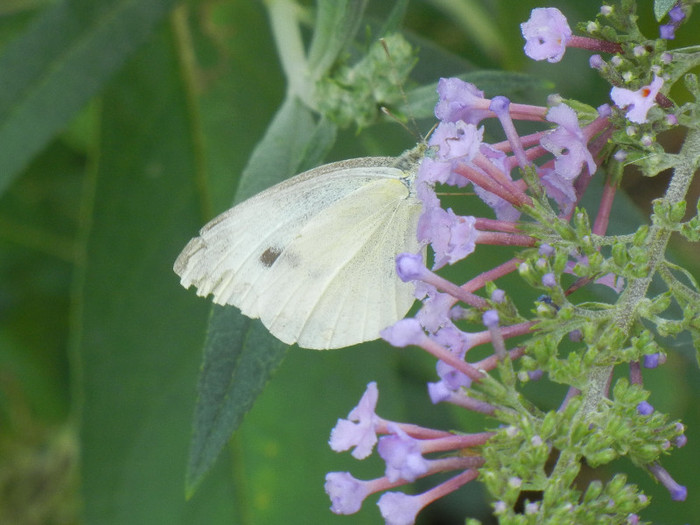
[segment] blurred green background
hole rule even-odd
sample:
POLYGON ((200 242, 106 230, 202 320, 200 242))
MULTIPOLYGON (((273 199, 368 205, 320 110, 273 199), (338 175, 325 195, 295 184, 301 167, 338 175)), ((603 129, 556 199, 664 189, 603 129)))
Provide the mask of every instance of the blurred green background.
MULTIPOLYGON (((286 92, 263 2, 246 0, 134 1, 120 0, 5 0, 0 3, 0 374, 0 524, 378 523, 381 519, 371 497, 360 514, 346 518, 332 515, 322 486, 327 470, 349 470, 364 479, 380 476, 381 465, 372 459, 361 463, 331 452, 326 444, 331 427, 353 407, 369 381, 378 380, 382 416, 447 429, 481 430, 484 421, 446 407, 429 405, 424 384, 433 378, 433 363, 415 350, 399 351, 379 342, 353 350, 320 353, 293 348, 209 477, 188 502, 183 497, 191 423, 209 303, 182 289, 171 268, 177 253, 207 219, 231 206, 238 177, 286 92)), ((421 58, 412 77, 418 85, 432 83, 442 76, 495 68, 541 75, 554 83, 554 92, 597 106, 608 100, 607 88, 588 67, 586 52, 571 49, 560 64, 534 63, 523 56, 519 25, 539 2, 502 0, 413 0, 405 18, 406 37, 419 47, 421 58)), ((700 512, 697 452, 699 375, 687 340, 673 341, 667 365, 644 375, 655 407, 687 422, 689 445, 664 460, 664 466, 690 491, 686 503, 672 503, 667 492, 626 461, 616 463, 655 500, 644 518, 657 523, 693 523, 700 512)), ((396 124, 384 124, 359 133, 343 131, 328 160, 372 154, 396 155, 416 141, 396 124)), ((466 514, 490 522, 483 490, 474 483, 424 511, 419 524, 461 523, 466 514)), ((631 199, 616 206, 611 224, 630 232, 637 219, 630 202, 646 212, 649 200, 663 192, 665 178, 641 179, 632 174, 625 186, 631 199)), ((598 2, 554 1, 573 24, 595 16, 598 2)), ((676 244, 677 257, 698 276, 698 247, 676 244)), ((562 389, 544 386, 532 393, 545 408, 558 406, 562 389)), ((379 25, 392 3, 369 1, 367 27, 379 25)), ((641 22, 650 37, 656 35, 650 2, 642 1, 641 22)), ((674 45, 691 45, 695 33, 683 26, 674 45)), ((546 92, 531 92, 518 101, 544 104, 546 92)), ((468 274, 503 260, 480 258, 468 274)), ((674 151, 682 138, 676 134, 661 139, 674 151)))

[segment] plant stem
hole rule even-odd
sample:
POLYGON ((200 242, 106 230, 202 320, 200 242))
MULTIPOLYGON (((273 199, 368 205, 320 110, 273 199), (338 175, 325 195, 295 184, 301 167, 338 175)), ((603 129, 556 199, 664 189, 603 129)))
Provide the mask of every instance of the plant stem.
MULTIPOLYGON (((645 297, 653 277, 659 266, 665 259, 666 248, 672 231, 655 223, 650 228, 645 248, 649 256, 647 275, 631 281, 620 297, 616 306, 616 312, 612 321, 627 334, 636 320, 636 307, 645 297)), ((700 130, 690 130, 679 155, 681 160, 675 169, 664 199, 672 206, 684 199, 700 161, 700 130)), ((597 411, 600 403, 608 394, 613 366, 594 366, 589 373, 583 402, 578 416, 584 420, 597 411)), ((580 461, 580 454, 572 451, 562 451, 549 478, 558 484, 566 472, 580 461)))
POLYGON ((269 0, 265 2, 269 14, 273 35, 284 73, 288 83, 288 91, 302 100, 309 106, 308 95, 311 91, 306 89, 308 68, 303 41, 298 23, 298 7, 295 2, 288 0, 269 0))
MULTIPOLYGON (((645 250, 649 255, 647 273, 644 277, 632 280, 619 298, 616 308, 616 313, 612 320, 624 333, 628 334, 636 318, 637 306, 646 296, 650 284, 659 264, 664 261, 666 249, 672 231, 658 224, 653 224, 650 228, 646 243, 645 250)), ((673 206, 684 199, 700 161, 700 130, 690 129, 679 155, 680 160, 675 169, 664 199, 668 205, 673 206)), ((609 378, 612 371, 612 366, 593 367, 589 375, 581 411, 583 417, 596 411, 602 398, 607 395, 609 378)))

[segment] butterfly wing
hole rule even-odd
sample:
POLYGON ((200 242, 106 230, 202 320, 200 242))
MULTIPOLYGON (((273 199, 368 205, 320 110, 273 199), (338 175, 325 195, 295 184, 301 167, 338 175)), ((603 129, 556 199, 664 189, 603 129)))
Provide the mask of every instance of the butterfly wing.
POLYGON ((412 285, 400 281, 395 272, 395 256, 402 251, 416 252, 420 249, 415 232, 420 209, 419 201, 409 195, 406 185, 396 178, 380 178, 362 186, 311 218, 279 257, 261 287, 258 303, 262 322, 277 337, 284 341, 296 341, 301 347, 318 349, 343 347, 378 338, 380 330, 404 316, 414 301, 412 285))
POLYGON ((402 317, 413 302, 412 288, 394 277, 394 256, 401 251, 418 251, 414 228, 421 208, 401 179, 404 173, 393 167, 394 158, 374 157, 329 164, 296 176, 253 197, 217 217, 200 230, 200 236, 191 240, 175 262, 174 268, 184 287, 195 286, 200 297, 212 294, 215 303, 236 305, 246 316, 260 318, 272 334, 285 342, 312 348, 336 348, 379 337, 379 329, 402 317), (377 328, 373 324, 383 323, 386 316, 390 320, 377 328))

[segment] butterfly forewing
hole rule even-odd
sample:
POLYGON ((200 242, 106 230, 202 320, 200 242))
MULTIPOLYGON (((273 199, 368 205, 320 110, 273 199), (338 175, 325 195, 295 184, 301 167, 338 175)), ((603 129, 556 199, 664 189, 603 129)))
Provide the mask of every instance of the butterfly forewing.
MULTIPOLYGON (((408 239, 415 239, 415 220, 399 222, 394 219, 406 211, 420 211, 416 200, 408 195, 408 188, 397 178, 378 178, 347 195, 329 208, 312 217, 273 266, 260 298, 261 319, 271 332, 281 339, 295 341, 306 348, 335 348, 377 338, 381 329, 404 315, 412 303, 412 286, 399 281, 394 271, 395 244, 391 241, 410 227, 413 233, 408 239)), ((403 251, 418 251, 418 242, 414 241, 403 246, 403 251)))
POLYGON ((378 338, 380 329, 403 317, 413 301, 411 287, 397 280, 394 269, 394 256, 401 252, 419 250, 414 231, 421 208, 405 182, 406 174, 394 167, 395 159, 384 157, 370 157, 326 165, 294 177, 251 198, 214 219, 200 231, 200 236, 190 241, 176 261, 174 268, 184 287, 194 285, 201 296, 212 294, 216 303, 236 305, 247 316, 261 319, 272 334, 287 343, 297 342, 306 348, 336 348, 378 338))

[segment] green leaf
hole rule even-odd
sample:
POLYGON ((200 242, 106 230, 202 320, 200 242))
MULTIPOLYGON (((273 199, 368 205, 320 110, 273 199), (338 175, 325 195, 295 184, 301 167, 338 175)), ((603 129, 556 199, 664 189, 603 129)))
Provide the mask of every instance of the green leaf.
POLYGON ((409 2, 408 0, 397 0, 386 18, 380 31, 379 30, 379 35, 383 37, 400 31, 401 27, 409 2))
POLYGON ((318 79, 327 72, 336 60, 341 52, 345 50, 354 37, 360 24, 368 0, 319 0, 317 4, 317 14, 314 28, 314 36, 308 53, 311 78, 318 79))
POLYGON ((141 45, 153 31, 155 26, 175 4, 175 0, 66 0, 48 8, 38 16, 21 36, 8 44, 0 57, 0 157, 0 192, 4 191, 14 177, 47 143, 103 85, 108 78, 124 63, 125 58, 141 45))
MULTIPOLYGON (((441 407, 433 407, 425 394, 425 383, 418 385, 421 395, 409 409, 405 402, 404 392, 399 387, 401 373, 397 361, 401 351, 390 347, 384 342, 378 341, 344 349, 317 351, 293 348, 233 439, 236 467, 246 478, 240 485, 240 500, 248 503, 246 510, 250 524, 270 524, 374 524, 382 522, 374 497, 368 498, 360 512, 351 516, 335 516, 329 511, 330 501, 323 487, 326 473, 333 471, 348 471, 360 479, 373 479, 380 476, 385 467, 377 455, 360 462, 347 453, 339 454, 331 451, 328 445, 330 433, 338 418, 345 418, 360 399, 369 381, 377 381, 379 390, 378 411, 383 417, 402 421, 417 409, 440 412, 441 407)), ((410 351, 406 360, 416 360, 418 354, 410 351)))
POLYGON ((199 353, 208 308, 205 302, 194 301, 179 287, 171 265, 190 233, 200 225, 200 207, 191 186, 197 163, 199 141, 192 135, 190 111, 171 34, 164 30, 131 62, 105 93, 97 164, 85 213, 85 255, 75 296, 75 373, 82 446, 81 459, 85 523, 111 524, 194 523, 232 523, 235 517, 232 480, 224 462, 210 477, 205 489, 186 503, 183 490, 199 353))
POLYGON ((676 3, 676 0, 655 0, 654 5, 654 14, 657 21, 661 21, 664 17, 676 3))
MULTIPOLYGON (((258 321, 251 321, 233 307, 223 308, 213 307, 204 348, 204 360, 198 388, 198 396, 187 478, 187 493, 192 493, 213 464, 232 433, 236 430, 284 356, 287 347, 269 334, 258 321)), ((335 128, 326 121, 315 124, 309 111, 294 97, 284 103, 273 120, 265 136, 255 149, 248 165, 242 175, 236 198, 238 202, 308 167, 307 162, 315 162, 327 152, 335 135, 335 128)))
POLYGON ((323 158, 331 145, 326 134, 333 136, 333 129, 328 127, 328 123, 323 121, 320 135, 311 111, 295 98, 286 99, 271 123, 266 134, 254 150, 248 164, 242 174, 235 202, 240 202, 273 185, 280 182, 293 175, 311 167, 303 164, 308 161, 307 152, 314 151, 317 158, 323 158))
POLYGON ((186 482, 188 498, 192 495, 206 474, 210 470, 234 431, 238 428, 244 416, 249 410, 286 354, 287 346, 271 337, 260 323, 247 318, 234 308, 213 307, 199 381, 197 403, 195 411, 186 482))

